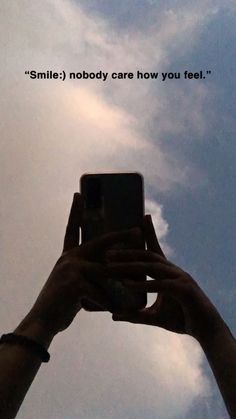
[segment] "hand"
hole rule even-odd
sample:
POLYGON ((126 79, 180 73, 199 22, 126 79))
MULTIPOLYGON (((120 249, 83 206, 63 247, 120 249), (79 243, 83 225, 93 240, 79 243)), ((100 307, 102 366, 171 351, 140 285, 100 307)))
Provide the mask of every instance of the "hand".
POLYGON ((138 323, 158 326, 174 332, 188 334, 199 340, 206 338, 210 334, 218 327, 220 316, 216 309, 204 293, 190 275, 166 259, 157 239, 151 218, 147 216, 145 219, 145 237, 147 244, 147 251, 109 251, 109 258, 110 262, 109 269, 112 275, 134 277, 142 274, 146 274, 155 280, 141 282, 137 281, 127 280, 126 285, 128 289, 137 292, 145 292, 158 293, 155 303, 150 307, 134 312, 117 315, 113 314, 113 320, 128 321, 134 323, 138 323))
POLYGON ((82 307, 82 299, 85 298, 107 309, 110 309, 110 303, 106 289, 106 284, 107 272, 104 264, 100 261, 103 257, 106 250, 112 245, 122 240, 131 241, 140 233, 136 230, 133 230, 108 234, 100 237, 99 238, 79 246, 79 229, 81 225, 82 217, 82 200, 80 194, 76 193, 74 197, 66 231, 62 256, 58 260, 31 311, 29 316, 45 327, 50 333, 54 335, 68 327, 82 307))

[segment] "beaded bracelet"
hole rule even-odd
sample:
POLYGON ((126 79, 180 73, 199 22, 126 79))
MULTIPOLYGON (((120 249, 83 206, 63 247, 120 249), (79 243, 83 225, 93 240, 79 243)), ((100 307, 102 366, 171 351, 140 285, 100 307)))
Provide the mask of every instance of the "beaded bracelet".
POLYGON ((7 334, 3 334, 1 338, 0 339, 0 344, 6 343, 13 344, 18 344, 26 347, 30 349, 33 353, 41 358, 42 362, 48 362, 50 358, 50 355, 46 349, 39 343, 25 336, 14 334, 16 333, 9 333, 7 334))

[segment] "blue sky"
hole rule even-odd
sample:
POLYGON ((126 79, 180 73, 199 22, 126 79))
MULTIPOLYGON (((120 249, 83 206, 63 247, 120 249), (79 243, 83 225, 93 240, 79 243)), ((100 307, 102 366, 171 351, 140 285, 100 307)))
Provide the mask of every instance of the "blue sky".
MULTIPOLYGON (((138 170, 145 175, 147 210, 151 211, 162 243, 170 259, 190 272, 210 297, 235 334, 235 270, 236 204, 234 191, 236 178, 235 111, 235 73, 236 9, 233 1, 171 1, 150 1, 46 0, 43 4, 2 0, 0 5, 1 49, 1 147, 0 166, 2 198, 1 207, 1 277, 5 278, 0 309, 3 331, 12 329, 31 306, 59 254, 71 196, 78 186, 82 172, 138 170), (211 70, 212 74, 204 80, 146 81, 109 81, 105 83, 90 81, 33 81, 23 74, 30 69, 44 71, 49 69, 71 71, 158 71, 211 70), (8 312, 10 305, 15 309, 8 312)), ((42 368, 25 401, 18 418, 31 419, 33 410, 35 419, 50 417, 60 419, 79 417, 86 419, 103 418, 192 418, 227 418, 227 414, 209 368, 197 343, 190 338, 147 327, 112 323, 110 316, 82 313, 67 332, 56 339, 51 348, 52 360, 49 366, 42 368), (95 370, 100 376, 94 380, 95 370)))

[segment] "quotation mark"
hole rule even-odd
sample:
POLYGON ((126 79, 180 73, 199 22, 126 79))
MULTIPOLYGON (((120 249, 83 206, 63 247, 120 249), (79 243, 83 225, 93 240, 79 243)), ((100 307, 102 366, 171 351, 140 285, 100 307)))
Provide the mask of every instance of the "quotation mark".
MULTIPOLYGON (((206 70, 206 75, 210 75, 211 74, 211 70, 206 70)), ((203 76, 204 79, 207 77, 203 76)))

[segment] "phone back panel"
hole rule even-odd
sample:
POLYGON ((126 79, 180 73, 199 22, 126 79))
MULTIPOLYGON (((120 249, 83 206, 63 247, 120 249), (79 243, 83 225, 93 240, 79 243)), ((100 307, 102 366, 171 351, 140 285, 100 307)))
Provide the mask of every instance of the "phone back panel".
POLYGON ((81 179, 81 192, 84 199, 84 204, 86 213, 83 224, 82 239, 83 242, 91 239, 98 235, 110 232, 134 227, 142 225, 144 213, 143 182, 141 175, 132 174, 112 174, 90 175, 84 175, 81 179))
MULTIPOLYGON (((82 243, 106 233, 127 229, 134 227, 141 227, 143 223, 144 211, 144 198, 143 179, 141 175, 137 173, 118 173, 113 174, 87 174, 82 176, 81 181, 81 191, 84 203, 84 216, 82 230, 82 243)), ((113 291, 113 296, 115 311, 120 311, 126 309, 143 308, 146 304, 146 296, 141 294, 132 296, 126 292, 126 296, 120 295, 121 291, 120 288, 113 291)), ((88 310, 102 310, 97 306, 87 301, 83 307, 88 310)), ((125 243, 119 243, 112 248, 125 248, 130 247, 125 243)), ((144 243, 136 243, 135 248, 144 249, 144 243)), ((145 280, 144 275, 136 280, 145 280)))

